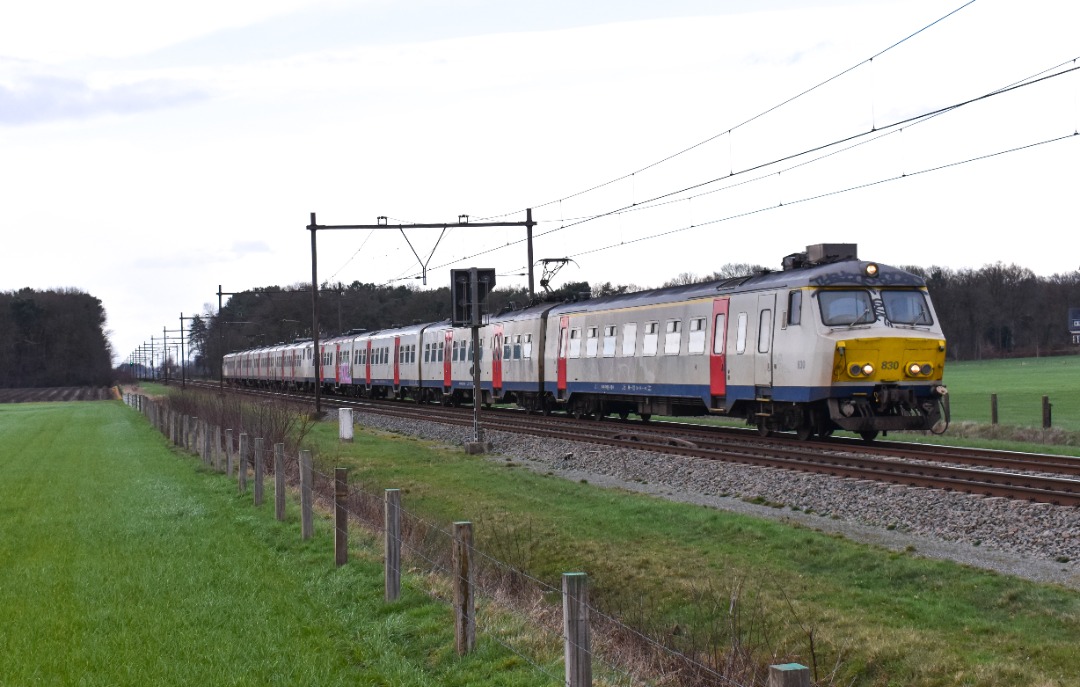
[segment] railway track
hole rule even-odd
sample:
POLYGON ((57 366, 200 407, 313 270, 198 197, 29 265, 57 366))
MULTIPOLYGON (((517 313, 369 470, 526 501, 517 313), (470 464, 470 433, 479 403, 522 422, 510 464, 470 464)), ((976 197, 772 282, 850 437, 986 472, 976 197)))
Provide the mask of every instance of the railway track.
MULTIPOLYGON (((1080 458, 1073 457, 886 442, 870 445, 860 441, 833 437, 820 441, 800 442, 791 437, 761 437, 756 432, 675 422, 655 423, 613 420, 576 420, 570 417, 531 415, 515 410, 487 409, 481 414, 483 430, 524 434, 721 461, 949 491, 1075 507, 1080 505, 1080 458)), ((329 396, 322 399, 327 407, 346 407, 409 419, 472 427, 472 409, 329 396)), ((308 395, 247 389, 243 392, 309 402, 308 395)))

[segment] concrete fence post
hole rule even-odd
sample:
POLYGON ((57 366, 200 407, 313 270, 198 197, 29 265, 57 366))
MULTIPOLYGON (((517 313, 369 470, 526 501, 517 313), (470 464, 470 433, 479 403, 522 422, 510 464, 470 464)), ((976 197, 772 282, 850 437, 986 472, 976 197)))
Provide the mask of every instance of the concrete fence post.
POLYGON ((353 422, 352 409, 347 408, 339 409, 339 437, 341 442, 348 443, 353 442, 353 422))
POLYGON ((797 663, 791 663, 789 664, 773 665, 769 666, 768 687, 810 687, 810 669, 797 663))

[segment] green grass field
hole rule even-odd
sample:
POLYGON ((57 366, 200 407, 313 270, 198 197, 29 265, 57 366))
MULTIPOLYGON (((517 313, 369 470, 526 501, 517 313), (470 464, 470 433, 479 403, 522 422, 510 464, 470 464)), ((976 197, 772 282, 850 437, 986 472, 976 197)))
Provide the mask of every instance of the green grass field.
POLYGON ((478 546, 556 586, 559 573, 580 569, 591 574, 596 602, 663 634, 680 627, 676 645, 752 646, 758 656, 784 657, 837 669, 834 685, 972 686, 1075 685, 1080 679, 1074 648, 1080 643, 1080 593, 862 545, 812 530, 567 481, 402 438, 360 431, 353 446, 337 444, 336 427, 323 425, 313 433, 324 473, 334 466, 350 466, 352 477, 368 489, 401 488, 406 509, 439 523, 465 519, 475 522, 478 546), (729 614, 733 597, 739 598, 737 616, 729 614))
POLYGON ((1048 396, 1052 406, 1052 423, 1054 427, 1073 432, 1080 432, 1080 356, 1054 357, 947 363, 944 380, 950 391, 953 421, 968 421, 989 424, 991 420, 991 394, 998 394, 999 424, 1004 425, 1035 427, 1042 427, 1042 396, 1048 396))
MULTIPOLYGON (((23 525, 0 518, 0 540, 19 544, 0 553, 0 652, 27 658, 0 663, 0 684, 66 684, 90 673, 86 684, 327 683, 418 685, 551 684, 551 680, 490 643, 479 658, 455 659, 445 609, 414 589, 401 608, 382 606, 378 549, 358 550, 355 564, 333 571, 330 534, 324 521, 316 542, 298 543, 298 522, 280 527, 268 513, 235 496, 235 485, 204 471, 194 459, 179 460, 137 415, 115 404, 93 403, 105 415, 78 417, 83 432, 95 437, 110 427, 140 447, 101 459, 91 448, 111 444, 100 437, 53 450, 60 434, 42 419, 74 404, 0 408, 0 513, 19 512, 23 525), (66 466, 72 474, 58 490, 60 499, 78 504, 59 517, 35 512, 51 483, 37 473, 49 465, 66 466), (100 541, 120 550, 108 565, 113 577, 143 580, 118 594, 101 594, 100 541), (30 529, 77 530, 39 554, 21 532, 30 529), (161 527, 126 526, 119 536, 104 526, 82 526, 118 509, 121 521, 152 521, 161 527), (272 665, 259 673, 256 664, 279 655, 307 654, 315 655, 311 665, 272 665), (268 609, 232 615, 237 590, 268 609), (164 579, 180 589, 163 603, 152 598, 164 579), (58 589, 59 603, 35 601, 36 589, 58 589), (287 630, 246 629, 244 621, 273 625, 277 614, 287 630), (64 641, 74 626, 87 644, 82 650, 64 641), (101 494, 134 490, 117 504, 104 503, 101 494), (199 562, 181 564, 162 552, 183 551, 199 562), (57 653, 41 674, 38 647, 57 653), (144 491, 176 494, 158 507, 144 491), (69 588, 90 569, 97 583, 69 588), (99 618, 129 618, 130 632, 99 618), (182 668, 195 656, 214 667, 182 668), (252 641, 273 647, 250 651, 252 641), (29 448, 33 456, 10 458, 29 448)), ((354 445, 338 444, 335 423, 322 423, 309 436, 321 472, 348 465, 353 483, 376 495, 384 488, 401 488, 405 510, 436 524, 465 519, 475 522, 478 547, 556 587, 562 571, 588 571, 596 603, 687 648, 741 645, 762 660, 818 661, 824 684, 862 686, 1062 687, 1080 684, 1080 666, 1073 655, 1080 642, 1080 593, 869 546, 810 530, 563 480, 404 438, 359 430, 354 445)))
POLYGON ((551 680, 497 645, 481 638, 478 652, 463 660, 455 656, 450 608, 407 584, 399 604, 383 605, 382 568, 377 556, 361 550, 349 565, 335 569, 330 525, 320 519, 315 539, 302 543, 295 512, 287 523, 277 523, 270 504, 256 509, 225 477, 205 471, 196 459, 178 456, 138 413, 117 402, 0 405, 0 654, 0 685, 488 685, 551 685, 551 680))

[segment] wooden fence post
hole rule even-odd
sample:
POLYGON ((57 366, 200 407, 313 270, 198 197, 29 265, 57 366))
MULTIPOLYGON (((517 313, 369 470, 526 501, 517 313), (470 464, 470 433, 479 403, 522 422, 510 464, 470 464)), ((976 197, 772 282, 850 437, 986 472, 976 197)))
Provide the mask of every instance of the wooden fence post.
POLYGON ((348 563, 348 512, 347 508, 348 490, 348 468, 335 468, 335 564, 340 567, 348 563))
POLYGON ((998 399, 997 394, 991 394, 991 425, 997 425, 999 421, 998 408, 998 399))
POLYGON ((214 425, 213 429, 212 452, 212 466, 215 471, 220 471, 222 466, 221 455, 221 429, 220 425, 214 425))
POLYGON ((455 630, 456 650, 459 655, 466 655, 475 649, 475 604, 473 584, 474 576, 472 564, 473 535, 471 522, 454 522, 454 536, 453 557, 455 630))
POLYGON ((810 687, 810 669, 797 663, 791 663, 789 664, 773 665, 769 666, 768 687, 810 687))
POLYGON ((254 505, 258 506, 262 505, 264 498, 264 439, 260 437, 254 440, 254 480, 253 497, 254 505))
POLYGON ((208 421, 204 421, 201 426, 202 434, 202 453, 204 465, 210 467, 212 460, 211 428, 208 421))
POLYGON ((401 576, 400 566, 401 562, 401 534, 400 489, 386 489, 384 493, 384 530, 385 538, 384 553, 385 601, 390 602, 397 600, 400 596, 401 576))
POLYGON ((312 489, 313 473, 312 458, 310 450, 302 450, 300 454, 301 507, 301 514, 302 536, 303 540, 310 539, 313 535, 312 505, 312 489))
POLYGON ((592 681, 591 658, 591 638, 590 634, 587 577, 586 573, 563 573, 563 592, 565 683, 568 687, 591 687, 592 681))
POLYGON ((278 521, 284 521, 286 516, 286 479, 284 462, 285 454, 285 448, 283 443, 277 443, 274 447, 275 498, 275 514, 278 521))
POLYGON ((239 436, 239 450, 237 459, 238 475, 238 493, 246 493, 247 485, 247 477, 250 447, 247 433, 241 433, 239 436))
POLYGON ((1042 396, 1042 427, 1045 429, 1050 429, 1052 425, 1052 419, 1051 415, 1052 407, 1048 396, 1042 396))
POLYGON ((233 459, 233 429, 225 429, 225 446, 226 468, 225 473, 227 477, 231 477, 232 473, 233 459))

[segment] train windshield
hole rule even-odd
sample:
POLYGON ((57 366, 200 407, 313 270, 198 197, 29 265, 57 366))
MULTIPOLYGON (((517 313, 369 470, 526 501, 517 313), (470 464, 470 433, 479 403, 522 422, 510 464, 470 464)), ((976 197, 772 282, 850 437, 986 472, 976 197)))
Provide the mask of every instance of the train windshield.
POLYGON ((882 291, 881 295, 887 318, 895 324, 920 325, 933 325, 933 320, 925 296, 921 291, 906 291, 882 291))
POLYGON ((870 324, 876 321, 876 317, 870 292, 863 290, 831 290, 819 292, 818 296, 820 305, 823 323, 827 326, 851 326, 859 324, 870 324))

